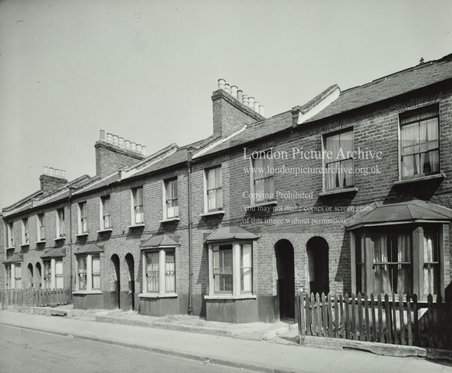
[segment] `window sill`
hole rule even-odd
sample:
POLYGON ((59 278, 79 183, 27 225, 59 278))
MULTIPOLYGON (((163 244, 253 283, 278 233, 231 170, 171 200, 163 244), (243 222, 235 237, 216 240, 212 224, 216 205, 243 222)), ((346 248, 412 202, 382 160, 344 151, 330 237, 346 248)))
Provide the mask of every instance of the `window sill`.
POLYGON ((353 192, 354 193, 358 192, 359 189, 356 187, 352 187, 350 188, 346 188, 334 190, 332 190, 320 193, 319 195, 320 197, 325 196, 340 194, 351 193, 353 192))
POLYGON ((430 175, 426 176, 414 177, 409 179, 405 179, 398 181, 394 182, 394 185, 400 185, 409 184, 413 183, 426 181, 443 179, 447 177, 446 176, 445 173, 440 173, 438 174, 430 175))
POLYGON ((179 294, 175 293, 160 294, 156 293, 146 293, 144 294, 139 294, 139 298, 160 299, 158 298, 177 298, 179 294))
POLYGON ((244 294, 236 296, 232 295, 206 295, 203 297, 207 300, 239 300, 252 299, 256 299, 257 297, 256 295, 250 294, 244 294))
POLYGON ((97 233, 105 233, 112 232, 112 228, 105 228, 107 229, 102 229, 97 231, 97 233))
POLYGON ((137 224, 133 224, 127 227, 128 229, 132 229, 145 227, 145 224, 143 223, 139 223, 137 224))
POLYGON ((15 246, 10 246, 6 248, 6 250, 15 249, 15 246))
POLYGON ((36 242, 37 245, 41 244, 46 243, 46 241, 44 238, 43 240, 37 241, 36 242))
POLYGON ((102 291, 100 290, 78 290, 80 291, 75 291, 71 293, 74 295, 81 295, 98 294, 102 294, 102 291))
POLYGON ((21 244, 20 247, 26 247, 30 246, 30 243, 23 243, 25 244, 21 244))
POLYGON ((278 202, 276 201, 266 201, 268 202, 263 202, 247 206, 246 205, 246 210, 253 210, 260 207, 270 206, 274 206, 278 204, 278 202))
POLYGON ((81 233, 76 235, 76 237, 81 237, 79 238, 84 237, 88 236, 88 232, 84 232, 86 233, 81 233))
POLYGON ((159 221, 159 223, 164 223, 171 222, 180 221, 180 218, 178 217, 173 217, 175 218, 170 218, 164 219, 159 221))
POLYGON ((199 215, 202 217, 206 217, 218 215, 224 215, 225 213, 225 211, 223 210, 219 210, 217 211, 213 211, 201 214, 199 215))
POLYGON ((64 240, 67 238, 64 236, 62 237, 58 237, 53 240, 55 241, 59 241, 64 240))

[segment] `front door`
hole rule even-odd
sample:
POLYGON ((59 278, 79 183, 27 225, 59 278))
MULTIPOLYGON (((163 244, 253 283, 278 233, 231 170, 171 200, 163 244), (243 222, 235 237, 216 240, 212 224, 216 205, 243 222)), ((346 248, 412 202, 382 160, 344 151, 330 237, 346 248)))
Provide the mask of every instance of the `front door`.
POLYGON ((119 257, 115 254, 114 254, 111 259, 114 269, 114 274, 115 278, 114 285, 114 302, 117 307, 117 308, 121 308, 120 295, 121 284, 120 283, 120 266, 119 257))
POLYGON ((328 244, 322 237, 314 237, 308 241, 307 247, 309 266, 309 276, 310 292, 315 294, 319 292, 320 296, 323 292, 326 296, 329 292, 329 277, 328 254, 328 244))
POLYGON ((289 241, 285 240, 281 240, 275 245, 278 278, 277 286, 279 305, 280 319, 295 318, 295 288, 294 265, 294 252, 293 247, 289 241))

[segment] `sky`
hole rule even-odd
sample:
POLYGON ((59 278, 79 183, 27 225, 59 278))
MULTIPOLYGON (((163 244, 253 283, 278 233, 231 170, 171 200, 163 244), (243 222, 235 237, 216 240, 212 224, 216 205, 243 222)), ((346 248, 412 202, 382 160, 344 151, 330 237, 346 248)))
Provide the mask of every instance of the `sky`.
POLYGON ((338 84, 343 90, 418 64, 421 57, 428 61, 440 58, 452 52, 452 1, 352 1, 228 0, 141 1, 135 0, 84 1, 78 0, 0 1, 0 207, 5 207, 38 190, 44 165, 65 170, 69 181, 85 174, 95 176, 95 145, 101 129, 147 146, 148 155, 171 143, 184 145, 212 135, 212 92, 217 89, 217 79, 223 78, 263 104, 266 116, 271 116, 305 103, 332 84, 338 84))

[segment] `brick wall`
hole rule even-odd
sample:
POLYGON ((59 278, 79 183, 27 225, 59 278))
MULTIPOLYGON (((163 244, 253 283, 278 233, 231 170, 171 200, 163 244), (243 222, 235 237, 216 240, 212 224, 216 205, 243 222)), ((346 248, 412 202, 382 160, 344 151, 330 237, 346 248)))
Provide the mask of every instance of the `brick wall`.
POLYGON ((145 157, 135 152, 120 148, 119 147, 104 141, 97 141, 95 145, 96 153, 96 174, 102 178, 103 178, 117 171, 122 168, 130 166, 137 163, 145 157))

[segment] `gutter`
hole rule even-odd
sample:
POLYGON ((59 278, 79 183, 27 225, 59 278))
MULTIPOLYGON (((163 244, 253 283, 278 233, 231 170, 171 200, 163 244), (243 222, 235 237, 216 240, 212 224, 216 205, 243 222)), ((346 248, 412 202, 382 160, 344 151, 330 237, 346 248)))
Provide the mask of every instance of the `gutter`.
POLYGON ((70 288, 69 286, 70 294, 70 299, 72 302, 73 282, 73 271, 72 258, 73 244, 72 239, 73 241, 72 228, 72 196, 74 188, 73 187, 69 187, 69 194, 68 198, 69 208, 69 253, 70 275, 70 288))

